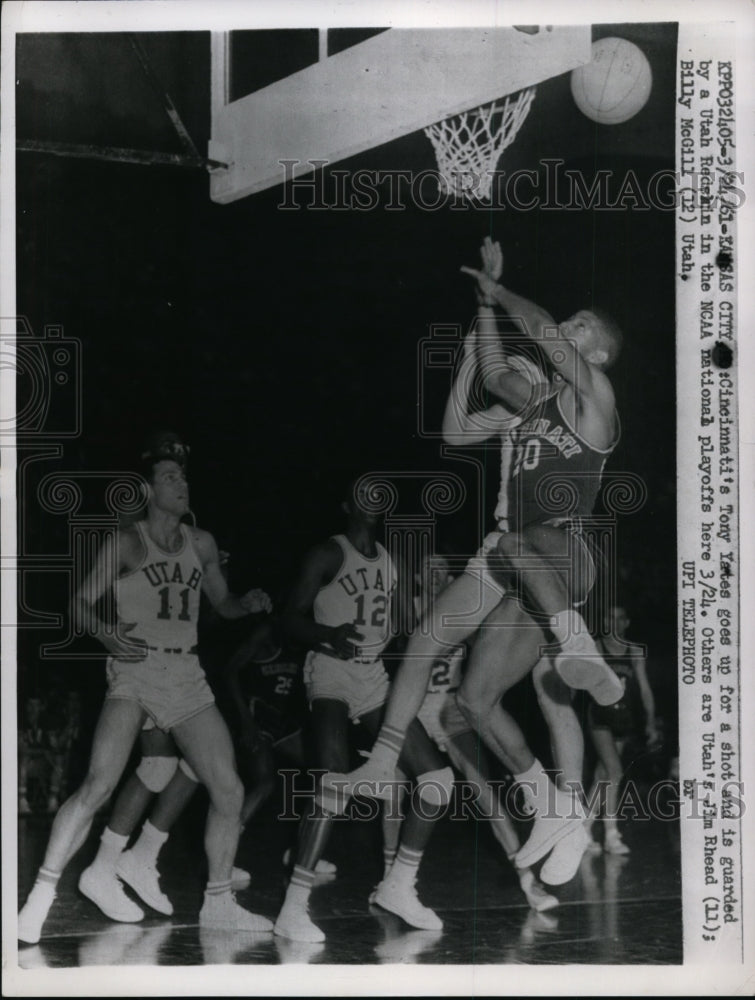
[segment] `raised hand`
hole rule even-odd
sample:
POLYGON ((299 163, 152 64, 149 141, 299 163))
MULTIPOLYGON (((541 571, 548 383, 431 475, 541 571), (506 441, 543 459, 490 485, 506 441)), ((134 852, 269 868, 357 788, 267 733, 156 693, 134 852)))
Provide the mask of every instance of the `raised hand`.
POLYGON ((493 242, 490 237, 485 237, 482 245, 480 251, 484 271, 486 275, 496 281, 500 280, 503 270, 503 256, 499 242, 493 242))
POLYGON ((482 267, 478 269, 462 266, 461 271, 474 277, 478 280, 479 293, 483 300, 488 300, 493 298, 497 283, 503 272, 503 255, 499 243, 494 241, 489 237, 485 237, 480 252, 482 267))

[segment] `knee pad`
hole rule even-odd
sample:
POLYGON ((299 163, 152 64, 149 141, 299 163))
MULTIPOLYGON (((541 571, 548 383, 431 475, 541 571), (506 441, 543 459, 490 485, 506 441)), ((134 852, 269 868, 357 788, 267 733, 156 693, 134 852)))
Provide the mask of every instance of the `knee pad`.
POLYGON ((169 783, 175 773, 178 762, 177 757, 155 756, 144 756, 141 760, 135 772, 137 776, 147 789, 154 793, 160 793, 169 783))
POLYGON ((196 783, 200 783, 198 777, 191 767, 184 758, 181 758, 177 765, 183 773, 192 781, 196 783))
POLYGON ((417 777, 417 790, 421 799, 429 805, 436 807, 446 807, 450 802, 454 781, 454 775, 451 766, 441 769, 425 773, 417 777))

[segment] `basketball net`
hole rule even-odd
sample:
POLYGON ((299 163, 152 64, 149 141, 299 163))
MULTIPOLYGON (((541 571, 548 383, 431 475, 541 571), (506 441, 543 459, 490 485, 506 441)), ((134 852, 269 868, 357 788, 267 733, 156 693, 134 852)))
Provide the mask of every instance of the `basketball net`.
POLYGON ((435 123, 424 130, 434 147, 440 176, 439 185, 447 191, 461 195, 470 201, 488 202, 490 198, 494 171, 503 151, 511 144, 529 111, 537 89, 533 87, 522 91, 518 95, 505 98, 435 123))

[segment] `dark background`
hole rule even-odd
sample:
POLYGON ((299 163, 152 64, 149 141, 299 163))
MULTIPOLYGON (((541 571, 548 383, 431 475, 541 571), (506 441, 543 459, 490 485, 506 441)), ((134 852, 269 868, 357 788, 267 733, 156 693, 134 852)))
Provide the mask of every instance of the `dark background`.
MULTIPOLYGON (((445 398, 441 386, 417 399, 417 345, 434 324, 457 324, 465 331, 474 314, 473 287, 458 266, 475 263, 483 235, 502 241, 506 284, 563 318, 579 308, 600 305, 613 314, 625 332, 626 350, 612 374, 624 431, 608 471, 631 471, 646 482, 648 499, 642 510, 621 520, 618 541, 622 595, 632 614, 631 637, 648 644, 658 688, 672 712, 676 623, 675 551, 674 212, 648 210, 422 210, 409 204, 404 211, 280 211, 281 185, 222 207, 210 202, 208 176, 202 169, 131 165, 19 152, 17 160, 17 303, 39 337, 45 324, 59 324, 82 344, 83 431, 64 446, 63 457, 40 463, 40 475, 51 470, 129 470, 150 428, 173 426, 191 443, 192 506, 199 520, 231 554, 233 587, 263 586, 276 596, 285 591, 307 546, 339 529, 338 501, 350 476, 362 471, 447 469, 469 479, 464 463, 440 457, 440 442, 418 436, 418 404, 439 427, 445 398)), ((180 149, 168 119, 141 72, 126 35, 20 36, 17 51, 17 138, 173 151, 180 149)), ((545 158, 559 158, 590 181, 597 170, 635 171, 642 187, 657 170, 674 168, 675 25, 595 25, 594 38, 614 34, 639 44, 651 62, 655 82, 648 105, 628 123, 606 127, 591 122, 573 105, 567 73, 540 85, 529 117, 499 166, 504 170, 541 169, 545 158)), ((209 136, 209 36, 206 32, 142 35, 141 44, 201 153, 209 136)), ((238 64, 262 67, 235 81, 242 92, 307 64, 313 39, 297 32, 252 33, 236 37, 238 64)), ((417 133, 336 165, 340 169, 434 169, 430 141, 417 133)), ((20 498, 27 508, 27 551, 67 551, 67 519, 41 512, 34 496, 35 473, 20 498)), ((438 522, 438 536, 461 552, 473 552, 482 527, 468 509, 438 522)), ((62 637, 54 630, 20 632, 21 690, 40 683, 39 645, 62 637)), ((33 609, 65 608, 65 582, 59 574, 28 577, 27 599, 33 609)), ((484 456, 489 515, 499 483, 496 447, 484 456)), ((342 32, 332 47, 360 40, 342 32)))

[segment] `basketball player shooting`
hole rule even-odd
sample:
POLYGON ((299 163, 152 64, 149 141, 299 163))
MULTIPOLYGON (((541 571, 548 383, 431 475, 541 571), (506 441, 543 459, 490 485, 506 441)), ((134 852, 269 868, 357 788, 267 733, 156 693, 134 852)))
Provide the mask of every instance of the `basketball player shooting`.
MULTIPOLYGON (((512 531, 488 536, 505 569, 517 575, 535 608, 525 609, 488 572, 483 590, 470 572, 463 574, 458 587, 450 586, 439 603, 445 612, 459 614, 473 595, 478 612, 473 623, 448 629, 426 647, 411 642, 394 684, 384 722, 369 761, 345 778, 377 788, 392 774, 406 728, 421 706, 437 646, 461 641, 503 602, 496 629, 484 629, 480 639, 494 643, 496 656, 481 656, 477 661, 491 666, 487 678, 480 678, 485 668, 469 670, 459 695, 459 706, 518 782, 532 784, 538 817, 531 837, 517 856, 517 866, 533 863, 582 823, 568 796, 558 810, 563 822, 546 823, 547 800, 559 802, 561 793, 549 788, 541 767, 523 743, 517 728, 497 704, 505 691, 534 668, 542 655, 544 635, 539 627, 517 628, 513 625, 534 625, 532 613, 545 617, 561 649, 555 659, 556 671, 568 686, 587 689, 600 704, 611 704, 621 699, 624 687, 604 662, 574 605, 584 601, 593 583, 594 567, 581 532, 581 518, 592 513, 604 463, 617 442, 618 424, 611 385, 603 370, 617 357, 621 335, 611 320, 593 310, 583 310, 558 325, 546 311, 497 284, 504 265, 499 245, 486 238, 481 251, 483 269, 462 268, 477 279, 479 303, 477 357, 487 390, 521 419, 515 430, 516 446, 510 489, 512 531), (542 346, 553 372, 544 384, 525 375, 508 362, 502 346, 493 309, 496 303, 520 323, 523 333, 542 346), (553 474, 561 483, 575 473, 572 482, 576 498, 562 517, 538 507, 540 476, 553 474), (554 566, 568 565, 568 572, 554 566)), ((482 551, 487 561, 493 553, 487 539, 482 551)), ((323 783, 343 780, 343 776, 331 775, 323 783)), ((563 881, 561 871, 552 880, 563 881)))
POLYGON ((480 363, 486 388, 511 409, 526 415, 515 431, 516 449, 511 481, 511 520, 515 530, 500 535, 497 549, 507 566, 515 571, 561 647, 553 665, 567 686, 587 690, 600 705, 611 705, 622 697, 623 687, 601 656, 581 615, 574 609, 584 602, 594 582, 594 567, 582 530, 582 519, 592 514, 605 462, 618 441, 618 421, 613 390, 605 371, 619 355, 622 336, 612 319, 594 310, 582 310, 558 325, 546 311, 496 283, 504 268, 500 245, 486 238, 481 249, 483 269, 461 268, 478 280, 480 363), (520 324, 523 332, 540 346, 554 370, 545 397, 533 407, 530 381, 507 364, 493 311, 496 304, 520 324), (554 512, 552 498, 561 491, 567 498, 562 511, 554 512), (570 567, 566 573, 553 569, 556 562, 570 567))

